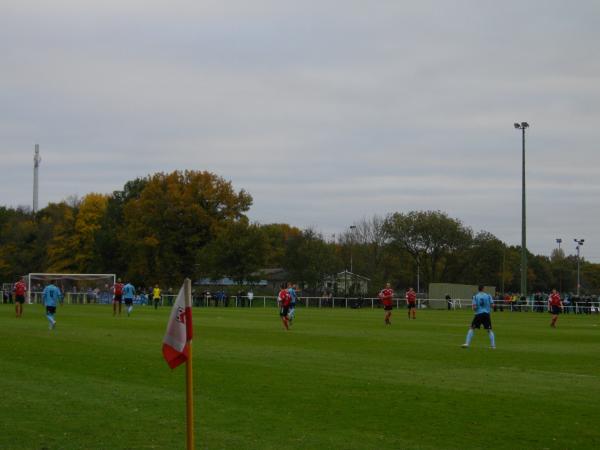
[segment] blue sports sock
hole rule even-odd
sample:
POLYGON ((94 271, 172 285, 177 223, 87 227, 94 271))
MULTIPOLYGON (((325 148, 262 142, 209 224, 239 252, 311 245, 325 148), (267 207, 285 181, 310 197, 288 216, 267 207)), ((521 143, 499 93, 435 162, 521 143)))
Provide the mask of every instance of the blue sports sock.
POLYGON ((492 330, 489 330, 489 336, 492 348, 493 347, 495 347, 495 336, 492 330))
POLYGON ((473 329, 469 329, 469 330, 466 337, 466 345, 470 345, 472 338, 474 334, 474 333, 473 329))

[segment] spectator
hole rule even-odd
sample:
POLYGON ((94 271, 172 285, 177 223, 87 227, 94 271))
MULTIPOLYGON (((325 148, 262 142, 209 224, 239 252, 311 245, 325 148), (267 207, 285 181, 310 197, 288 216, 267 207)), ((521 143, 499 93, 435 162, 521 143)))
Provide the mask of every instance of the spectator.
POLYGON ((222 295, 224 306, 224 307, 228 307, 229 305, 230 295, 228 293, 224 292, 223 293, 223 297, 222 295))
POLYGON ((219 304, 220 303, 224 305, 225 295, 224 291, 222 289, 218 291, 217 292, 215 295, 215 306, 218 306, 219 304))
POLYGON ((564 313, 569 315, 571 307, 571 302, 569 294, 566 294, 563 301, 564 309, 564 313))
POLYGON ((253 299, 254 295, 252 291, 253 290, 249 290, 247 294, 248 303, 248 307, 252 307, 253 299))
POLYGON ((154 306, 155 309, 157 309, 161 300, 161 290, 158 284, 155 284, 155 286, 152 291, 152 299, 154 306))
POLYGON ((446 294, 445 299, 447 303, 447 309, 450 310, 453 308, 453 302, 450 295, 448 294, 446 294))

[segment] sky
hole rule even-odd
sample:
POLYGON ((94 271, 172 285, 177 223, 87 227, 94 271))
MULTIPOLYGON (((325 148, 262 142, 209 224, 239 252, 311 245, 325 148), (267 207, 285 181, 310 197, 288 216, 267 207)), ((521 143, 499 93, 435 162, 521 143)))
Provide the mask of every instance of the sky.
POLYGON ((41 145, 39 206, 92 192, 111 193, 133 179, 154 173, 188 169, 211 171, 254 196, 249 218, 260 223, 288 223, 302 228, 311 227, 328 236, 345 232, 352 223, 378 215, 415 210, 441 210, 477 231, 486 230, 510 245, 521 245, 521 133, 512 123, 526 121, 527 245, 532 253, 549 255, 561 237, 565 254, 575 254, 574 238, 586 239, 580 255, 591 261, 600 262, 600 172, 600 1, 454 1, 252 0, 156 1, 150 0, 56 1, 2 0, 0 8, 0 205, 13 207, 32 204, 34 144, 41 145))

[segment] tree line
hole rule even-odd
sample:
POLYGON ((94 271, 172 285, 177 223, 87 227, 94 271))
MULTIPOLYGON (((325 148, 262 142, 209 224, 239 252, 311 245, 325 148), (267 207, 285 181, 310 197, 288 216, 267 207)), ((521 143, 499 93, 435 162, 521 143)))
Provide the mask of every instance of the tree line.
MULTIPOLYGON (((442 282, 495 285, 499 291, 518 292, 520 285, 520 247, 507 245, 487 231, 476 231, 441 211, 424 211, 396 212, 357 221, 352 227, 335 236, 327 237, 313 229, 301 229, 289 224, 253 224, 246 215, 252 205, 252 196, 244 190, 236 191, 230 182, 212 173, 204 171, 176 171, 171 173, 159 173, 127 182, 122 189, 109 194, 90 193, 81 198, 74 197, 49 205, 35 213, 25 208, 0 207, 0 281, 9 281, 31 272, 70 273, 114 273, 143 287, 155 284, 177 286, 185 276, 193 279, 230 277, 238 283, 260 279, 262 268, 284 268, 301 287, 317 290, 324 278, 352 267, 354 273, 370 278, 370 289, 374 294, 388 280, 397 288, 416 287, 418 278, 421 289, 431 282, 442 282)), ((531 292, 555 287, 563 291, 576 291, 577 258, 556 249, 550 257, 528 253, 528 285, 531 292)), ((600 288, 600 266, 581 259, 582 291, 597 292, 600 288)))

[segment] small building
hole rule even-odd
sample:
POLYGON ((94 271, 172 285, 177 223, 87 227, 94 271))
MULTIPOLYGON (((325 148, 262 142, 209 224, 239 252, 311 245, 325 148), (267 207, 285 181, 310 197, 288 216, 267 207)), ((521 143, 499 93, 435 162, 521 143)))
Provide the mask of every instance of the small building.
POLYGON ((348 297, 365 296, 368 294, 368 285, 371 280, 368 278, 354 273, 347 270, 345 270, 334 275, 325 278, 324 283, 324 290, 334 293, 335 296, 350 296, 348 297))
MULTIPOLYGON (((451 283, 429 283, 428 299, 445 299, 447 294, 452 300, 466 300, 470 302, 472 298, 478 291, 478 285, 471 285, 451 283)), ((494 297, 496 290, 495 286, 484 286, 484 291, 494 297)), ((438 307, 445 308, 447 304, 439 302, 438 307)))
POLYGON ((265 268, 267 269, 262 269, 252 274, 252 276, 256 277, 261 279, 261 286, 271 289, 274 293, 279 291, 280 287, 282 283, 287 283, 290 279, 289 272, 282 268, 265 268))

